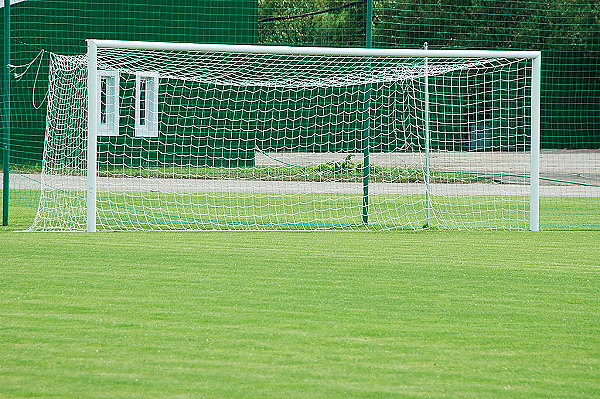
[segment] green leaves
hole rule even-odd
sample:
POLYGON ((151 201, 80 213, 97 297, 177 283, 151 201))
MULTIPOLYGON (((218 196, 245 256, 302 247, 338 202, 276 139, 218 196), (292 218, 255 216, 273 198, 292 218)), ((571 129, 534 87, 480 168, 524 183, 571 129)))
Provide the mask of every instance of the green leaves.
MULTIPOLYGON (((374 0, 374 15, 373 38, 376 46, 419 47, 426 41, 433 47, 503 48, 556 50, 575 48, 588 51, 600 52, 600 5, 592 1, 564 0, 510 0, 502 2, 486 0, 374 0)), ((364 46, 366 30, 366 3, 343 0, 259 0, 259 21, 275 17, 293 18, 269 22, 259 23, 259 42, 264 43, 339 46, 364 46)))

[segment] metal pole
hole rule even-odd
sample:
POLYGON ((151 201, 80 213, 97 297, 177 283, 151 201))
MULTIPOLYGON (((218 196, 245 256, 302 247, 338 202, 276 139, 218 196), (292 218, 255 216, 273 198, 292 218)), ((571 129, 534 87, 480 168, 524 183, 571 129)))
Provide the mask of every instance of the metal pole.
POLYGON ((539 171, 540 167, 539 163, 540 159, 540 124, 541 114, 540 110, 541 98, 541 54, 533 60, 532 66, 531 89, 531 145, 530 154, 531 158, 530 177, 530 231, 539 231, 539 171))
POLYGON ((368 0, 367 2, 367 6, 366 39, 366 47, 370 49, 372 46, 373 21, 373 0, 368 0))
MULTIPOLYGON (((370 166, 369 162, 370 148, 371 125, 370 121, 371 113, 371 85, 367 83, 365 99, 366 119, 366 123, 363 140, 363 195, 362 218, 363 224, 367 224, 369 215, 368 211, 369 203, 369 188, 370 166)), ((373 13, 373 0, 368 0, 367 3, 366 39, 366 46, 368 49, 372 48, 373 13)), ((370 70, 370 63, 369 61, 368 69, 370 70)))
POLYGON ((96 184, 97 156, 97 60, 97 47, 95 41, 89 40, 88 43, 88 138, 87 149, 87 217, 86 232, 96 232, 96 199, 97 195, 96 184))
POLYGON ((10 46, 11 32, 10 9, 10 0, 4 0, 4 56, 3 75, 4 91, 3 95, 4 99, 3 103, 4 105, 4 133, 2 149, 3 155, 3 209, 2 226, 8 226, 9 220, 9 186, 10 178, 9 176, 10 170, 9 166, 10 162, 10 122, 11 118, 10 99, 10 73, 9 66, 11 62, 11 51, 10 46))
MULTIPOLYGON (((426 191, 426 226, 431 227, 431 198, 430 175, 430 144, 431 140, 430 129, 430 113, 429 73, 428 56, 425 59, 425 94, 425 135, 425 165, 426 169, 425 173, 426 191)), ((424 42, 424 49, 428 51, 428 43, 424 42)))
POLYGON ((493 50, 434 50, 412 49, 367 49, 363 47, 359 48, 327 47, 301 47, 279 46, 237 45, 213 44, 176 43, 106 40, 92 40, 100 48, 140 49, 145 50, 201 51, 210 52, 260 54, 307 55, 317 55, 379 57, 413 57, 450 58, 487 58, 532 59, 538 57, 540 51, 515 51, 493 50))

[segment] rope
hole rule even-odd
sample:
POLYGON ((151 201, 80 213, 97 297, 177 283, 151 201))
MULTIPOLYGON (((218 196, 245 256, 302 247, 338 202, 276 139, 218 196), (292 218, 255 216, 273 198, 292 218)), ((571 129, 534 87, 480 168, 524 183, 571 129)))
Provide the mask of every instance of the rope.
POLYGON ((25 68, 22 72, 14 72, 14 76, 17 81, 21 80, 23 77, 29 70, 35 62, 39 59, 33 86, 32 91, 32 104, 35 109, 40 109, 45 101, 47 100, 49 89, 46 92, 43 99, 39 105, 35 103, 35 95, 39 74, 43 60, 43 56, 48 52, 42 48, 37 55, 28 63, 21 65, 15 65, 9 64, 8 66, 11 70, 11 72, 25 68))

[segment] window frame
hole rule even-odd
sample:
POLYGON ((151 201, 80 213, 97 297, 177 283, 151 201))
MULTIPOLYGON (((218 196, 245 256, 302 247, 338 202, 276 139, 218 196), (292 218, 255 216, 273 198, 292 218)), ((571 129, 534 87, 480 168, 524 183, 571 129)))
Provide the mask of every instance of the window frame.
POLYGON ((97 73, 97 102, 98 106, 97 125, 97 135, 110 137, 119 135, 120 121, 120 106, 119 102, 120 94, 120 75, 118 71, 113 71, 99 70, 97 73), (106 122, 103 123, 102 97, 104 93, 102 86, 103 78, 107 82, 106 93, 106 101, 105 108, 106 122))
POLYGON ((159 136, 158 121, 158 100, 159 78, 158 73, 146 72, 141 72, 135 74, 135 137, 142 137, 151 138, 159 136), (144 84, 144 109, 141 108, 142 102, 142 81, 144 84))

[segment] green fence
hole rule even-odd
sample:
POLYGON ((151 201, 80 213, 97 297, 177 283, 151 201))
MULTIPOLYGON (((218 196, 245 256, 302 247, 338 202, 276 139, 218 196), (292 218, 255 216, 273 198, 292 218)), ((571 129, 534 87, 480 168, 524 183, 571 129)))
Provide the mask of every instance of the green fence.
POLYGON ((105 39, 188 42, 207 42, 237 44, 256 43, 256 19, 257 5, 255 0, 213 0, 209 2, 193 1, 173 1, 151 0, 125 2, 121 1, 93 0, 82 2, 74 2, 70 0, 30 0, 12 5, 12 39, 13 47, 11 65, 25 66, 33 61, 27 70, 23 66, 13 71, 23 75, 13 82, 11 101, 13 112, 13 119, 11 128, 12 162, 17 170, 22 166, 40 165, 42 155, 45 124, 45 97, 47 90, 49 57, 43 51, 64 54, 85 54, 86 48, 85 38, 105 39))
MULTIPOLYGON (((374 0, 373 47, 400 48, 421 48, 426 41, 431 49, 447 49, 451 48, 539 50, 543 51, 542 112, 542 149, 600 149, 600 3, 594 0, 574 1, 550 0, 520 0, 459 2, 452 0, 374 0)), ((342 46, 364 46, 366 38, 366 15, 367 1, 311 1, 259 0, 259 41, 271 44, 342 46), (318 10, 332 10, 326 13, 310 15, 318 10)))
MULTIPOLYGON (((367 0, 134 0, 126 2, 119 0, 90 0, 83 2, 60 0, 25 0, 11 6, 11 64, 16 67, 11 68, 11 167, 16 171, 37 170, 41 162, 45 123, 45 100, 47 85, 48 52, 84 54, 86 38, 156 41, 339 46, 365 47, 368 32, 372 33, 373 47, 421 48, 426 41, 430 48, 527 49, 543 50, 542 111, 542 148, 546 150, 594 151, 600 149, 600 3, 595 0, 523 0, 457 2, 453 0, 373 0, 373 26, 367 25, 367 0)), ((334 134, 355 134, 355 137, 344 137, 345 147, 340 150, 352 151, 361 147, 360 126, 347 126, 334 134)), ((396 145, 388 132, 374 130, 373 151, 387 151, 396 145)), ((439 126, 436 135, 461 135, 465 144, 473 123, 459 120, 459 128, 446 129, 439 126)), ((243 144, 231 154, 222 154, 222 160, 238 157, 252 162, 251 144, 243 144)), ((587 184, 600 185, 600 165, 581 172, 587 184)), ((387 124, 386 104, 372 103, 385 111, 373 115, 377 124, 387 124)), ((587 227, 600 226, 600 213, 596 211, 587 227)), ((277 149, 260 143, 266 141, 257 140, 259 149, 277 149)), ((315 142, 313 150, 332 150, 315 142)), ((447 107, 469 107, 464 103, 443 105, 447 107)), ((263 126, 256 126, 258 140, 263 126)), ((0 65, 7 64, 2 51, 0 65)), ((14 199, 17 204, 21 197, 15 193, 14 199)), ((4 32, 4 20, 0 26, 4 32)))

